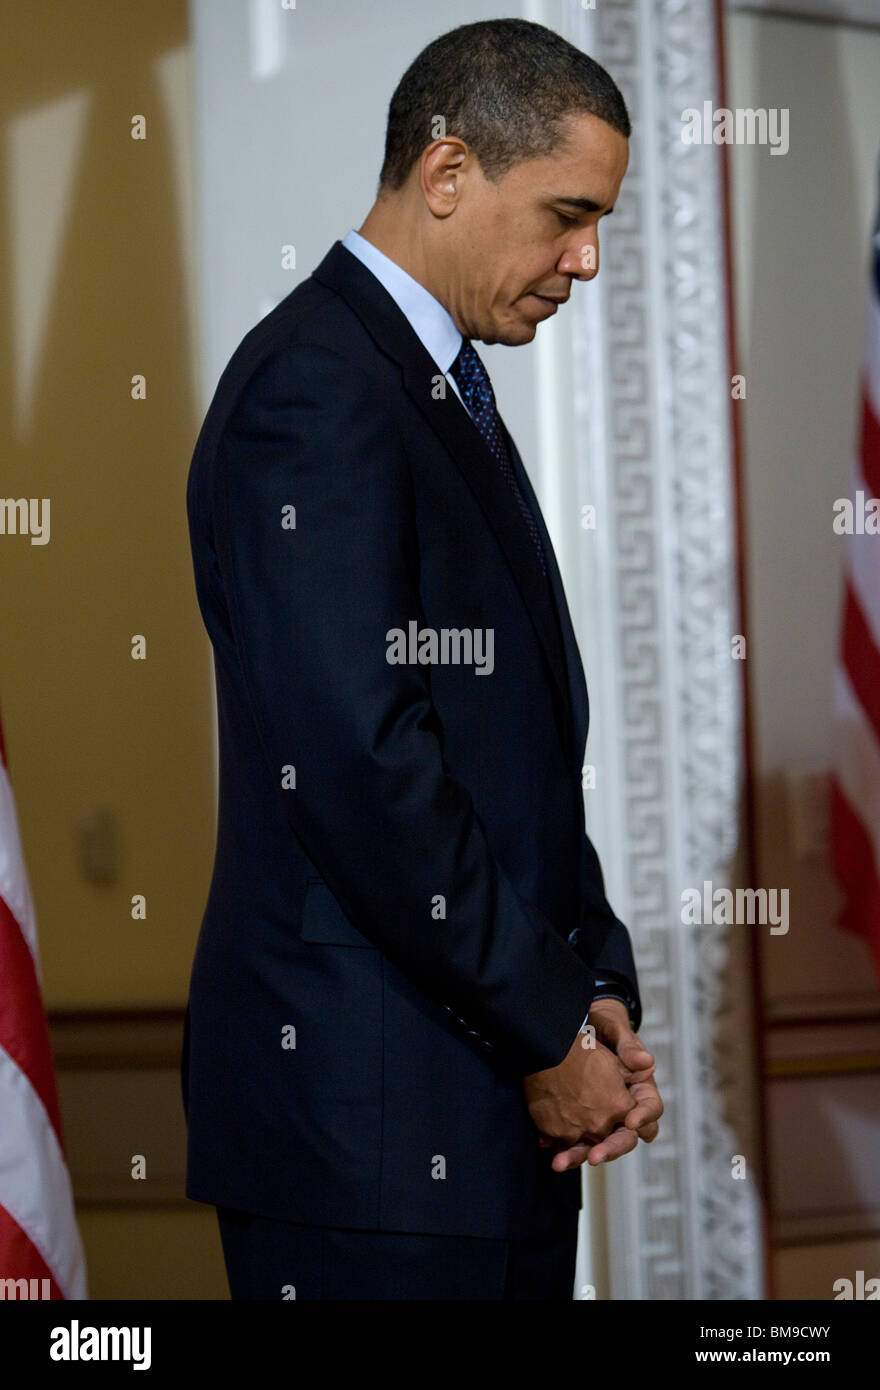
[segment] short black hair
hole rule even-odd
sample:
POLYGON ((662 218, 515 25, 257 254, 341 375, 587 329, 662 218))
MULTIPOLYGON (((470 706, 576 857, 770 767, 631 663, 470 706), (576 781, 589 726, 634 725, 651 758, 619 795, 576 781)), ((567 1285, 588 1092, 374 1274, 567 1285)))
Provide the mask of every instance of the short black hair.
POLYGON ((628 139, 631 133, 630 120, 622 94, 605 69, 558 34, 543 25, 519 19, 498 19, 463 25, 435 39, 415 59, 401 79, 390 102, 380 188, 399 190, 427 145, 438 137, 432 128, 438 115, 445 119, 445 133, 462 139, 476 156, 485 178, 495 182, 521 160, 551 153, 559 143, 561 123, 569 113, 584 112, 597 116, 628 139))

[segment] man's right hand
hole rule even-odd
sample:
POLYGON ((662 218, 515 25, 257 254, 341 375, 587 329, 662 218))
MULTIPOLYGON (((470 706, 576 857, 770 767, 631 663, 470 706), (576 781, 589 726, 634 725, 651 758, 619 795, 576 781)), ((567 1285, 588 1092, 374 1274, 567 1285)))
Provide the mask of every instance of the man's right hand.
MULTIPOLYGON (((589 1149, 607 1138, 624 1120, 637 1103, 627 1084, 633 1076, 613 1052, 588 1034, 579 1033, 565 1058, 557 1066, 527 1075, 523 1080, 524 1093, 531 1118, 546 1142, 550 1141, 567 1151, 583 1144, 585 1158, 589 1149)), ((634 1148, 638 1136, 632 1135, 634 1148)))

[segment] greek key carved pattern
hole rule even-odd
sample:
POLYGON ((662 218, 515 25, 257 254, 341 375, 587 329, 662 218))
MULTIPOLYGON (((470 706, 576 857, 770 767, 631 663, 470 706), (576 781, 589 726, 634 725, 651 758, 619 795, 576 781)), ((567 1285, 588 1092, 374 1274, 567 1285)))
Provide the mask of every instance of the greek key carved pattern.
POLYGON ((714 13, 710 0, 601 0, 594 12, 568 0, 566 34, 611 71, 633 115, 630 165, 615 212, 611 249, 575 329, 576 395, 585 495, 595 495, 596 469, 602 470, 614 521, 610 583, 617 701, 607 721, 620 743, 629 914, 645 1007, 643 1034, 654 1052, 666 1106, 660 1139, 607 1170, 612 1296, 653 1299, 745 1299, 761 1297, 759 1221, 754 1175, 753 1097, 750 1088, 748 983, 744 929, 680 926, 682 888, 731 882, 737 845, 740 719, 739 667, 730 657, 737 610, 733 546, 734 522, 720 189, 717 152, 682 143, 680 111, 716 95, 714 13), (730 1175, 733 1154, 745 1155, 749 1177, 738 1181, 730 1175), (597 419, 603 447, 596 462, 597 419))

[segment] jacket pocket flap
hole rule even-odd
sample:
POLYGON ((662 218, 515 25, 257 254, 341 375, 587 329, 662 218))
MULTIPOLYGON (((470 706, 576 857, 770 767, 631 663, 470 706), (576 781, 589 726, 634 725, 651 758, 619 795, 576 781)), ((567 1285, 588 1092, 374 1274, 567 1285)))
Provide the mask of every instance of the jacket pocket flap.
POLYGON ((300 936, 303 941, 335 945, 342 945, 377 949, 371 941, 360 933, 348 920, 328 886, 322 882, 308 882, 303 908, 300 936))

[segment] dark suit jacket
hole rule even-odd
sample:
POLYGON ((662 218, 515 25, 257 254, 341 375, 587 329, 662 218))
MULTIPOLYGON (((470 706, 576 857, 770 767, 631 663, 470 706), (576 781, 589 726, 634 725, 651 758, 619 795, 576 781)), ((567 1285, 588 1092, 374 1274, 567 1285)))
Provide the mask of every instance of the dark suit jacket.
POLYGON ((585 832, 580 775, 589 715, 584 676, 550 542, 522 464, 509 440, 523 491, 536 513, 550 570, 548 587, 511 489, 473 423, 393 300, 371 273, 337 241, 316 271, 245 337, 220 380, 193 454, 187 500, 198 601, 213 646, 219 721, 220 780, 216 859, 192 974, 182 1072, 189 1131, 187 1194, 198 1200, 309 1224, 490 1237, 522 1236, 544 1229, 554 1212, 579 1205, 581 1173, 552 1174, 523 1101, 521 1076, 561 1062, 584 1020, 598 972, 617 974, 639 995, 628 934, 607 903, 598 861, 585 832), (412 621, 421 628, 494 629, 494 672, 479 676, 472 665, 389 665, 387 633, 412 621))

